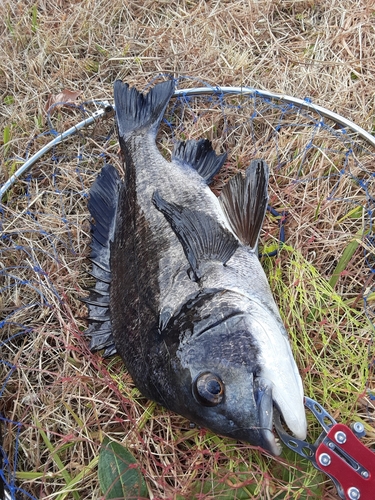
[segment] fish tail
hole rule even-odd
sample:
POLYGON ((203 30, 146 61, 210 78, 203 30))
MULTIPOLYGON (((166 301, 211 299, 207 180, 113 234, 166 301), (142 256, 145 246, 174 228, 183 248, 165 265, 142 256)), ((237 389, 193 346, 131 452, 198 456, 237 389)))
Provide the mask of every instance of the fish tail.
POLYGON ((114 96, 118 131, 119 137, 125 139, 134 134, 145 132, 153 132, 155 136, 161 121, 168 103, 174 92, 175 85, 173 80, 169 80, 158 84, 151 89, 147 94, 143 94, 133 87, 132 88, 127 84, 118 79, 114 85, 114 96))
POLYGON ((92 238, 90 259, 92 263, 92 275, 96 280, 94 287, 89 289, 90 293, 89 298, 82 299, 87 305, 89 326, 84 335, 90 338, 90 349, 94 351, 105 349, 104 355, 108 356, 116 352, 111 329, 109 302, 111 276, 110 261, 110 245, 113 237, 118 201, 118 195, 121 183, 117 170, 112 165, 105 165, 102 169, 90 190, 90 195, 88 206, 91 215, 95 222, 91 223, 92 238))

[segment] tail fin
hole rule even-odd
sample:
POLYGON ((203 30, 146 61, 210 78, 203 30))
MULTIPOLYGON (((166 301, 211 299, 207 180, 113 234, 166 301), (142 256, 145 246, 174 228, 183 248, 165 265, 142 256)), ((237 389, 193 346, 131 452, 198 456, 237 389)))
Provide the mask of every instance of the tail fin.
POLYGON ((150 90, 148 94, 143 94, 134 88, 130 88, 128 84, 124 83, 120 80, 117 80, 114 85, 114 96, 118 131, 119 137, 125 139, 133 134, 148 130, 156 133, 168 103, 174 92, 174 83, 172 79, 158 84, 150 90))

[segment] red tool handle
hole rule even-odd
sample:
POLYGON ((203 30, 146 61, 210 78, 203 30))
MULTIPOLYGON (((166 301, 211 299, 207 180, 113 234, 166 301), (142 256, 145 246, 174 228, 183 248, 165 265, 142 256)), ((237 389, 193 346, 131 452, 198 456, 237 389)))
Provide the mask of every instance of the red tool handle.
POLYGON ((317 446, 315 457, 317 464, 321 470, 337 481, 340 485, 345 499, 352 500, 375 500, 375 453, 368 448, 360 441, 349 427, 343 424, 338 423, 333 425, 321 443, 317 446))

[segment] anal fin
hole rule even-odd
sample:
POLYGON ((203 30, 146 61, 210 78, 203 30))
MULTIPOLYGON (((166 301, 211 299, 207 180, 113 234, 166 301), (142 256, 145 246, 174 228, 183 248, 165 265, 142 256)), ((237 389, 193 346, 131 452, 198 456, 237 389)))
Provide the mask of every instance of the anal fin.
POLYGON ((183 165, 187 165, 196 170, 209 185, 211 183, 215 175, 219 172, 227 157, 227 154, 217 155, 213 149, 210 141, 206 139, 202 139, 198 140, 178 141, 175 145, 171 160, 183 165))

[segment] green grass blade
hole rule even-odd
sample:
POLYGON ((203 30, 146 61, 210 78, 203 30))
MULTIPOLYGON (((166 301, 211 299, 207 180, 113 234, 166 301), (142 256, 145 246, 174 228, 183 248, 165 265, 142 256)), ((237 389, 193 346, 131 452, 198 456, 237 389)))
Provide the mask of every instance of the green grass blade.
POLYGON ((152 417, 153 414, 156 407, 156 403, 151 401, 152 402, 148 403, 144 413, 138 423, 138 430, 141 430, 147 423, 152 417))
POLYGON ((11 127, 8 125, 4 127, 3 132, 3 137, 4 153, 4 157, 8 154, 10 145, 11 137, 11 127))
POLYGON ((338 262, 336 267, 332 274, 332 275, 329 281, 330 287, 334 288, 342 272, 345 270, 353 256, 358 247, 360 243, 360 237, 363 233, 357 233, 357 235, 352 239, 344 250, 341 257, 338 262))
POLYGON ((64 491, 59 494, 56 498, 56 500, 63 500, 70 494, 74 494, 73 488, 75 488, 77 483, 78 483, 96 467, 98 463, 99 459, 99 457, 95 457, 89 464, 82 469, 80 473, 76 476, 68 483, 67 484, 65 489, 64 487, 64 491))
MULTIPOLYGON (((69 473, 66 469, 56 450, 46 434, 42 428, 40 423, 35 416, 36 427, 37 427, 42 438, 46 446, 50 452, 53 459, 60 471, 61 476, 63 477, 67 485, 71 483, 72 479, 69 473)), ((80 500, 80 496, 77 491, 71 491, 72 494, 75 500, 80 500)))
POLYGON ((18 480, 25 481, 31 481, 37 479, 55 478, 56 474, 42 471, 43 472, 23 471, 16 471, 15 475, 18 480))
POLYGON ((38 9, 37 5, 33 5, 31 9, 31 28, 33 33, 37 33, 36 32, 38 28, 38 9))

